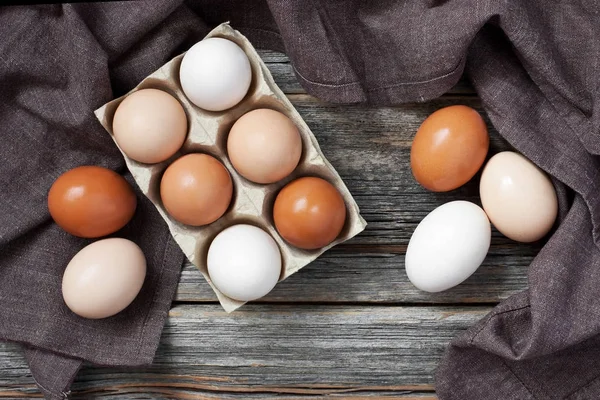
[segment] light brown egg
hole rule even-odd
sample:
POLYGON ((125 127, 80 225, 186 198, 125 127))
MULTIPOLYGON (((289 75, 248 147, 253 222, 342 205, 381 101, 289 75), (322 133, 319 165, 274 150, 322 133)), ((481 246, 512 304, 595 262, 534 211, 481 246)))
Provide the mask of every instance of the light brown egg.
POLYGON ((48 198, 48 209, 55 222, 63 229, 73 235, 86 238, 96 238, 112 234, 126 225, 134 215, 137 203, 136 195, 130 185, 123 177, 112 170, 96 166, 79 166, 64 173, 56 179, 49 191, 48 198))
POLYGON ((431 114, 422 124, 415 135, 411 149, 411 169, 416 180, 425 188, 437 192, 443 192, 453 190, 467 183, 477 172, 481 167, 486 157, 489 145, 489 137, 484 120, 477 111, 469 107, 461 105, 456 105, 443 108, 431 114))
POLYGON ((166 210, 173 218, 181 223, 193 226, 199 226, 212 223, 222 216, 228 208, 232 198, 233 186, 230 174, 222 163, 212 156, 204 154, 188 154, 178 159, 166 169, 161 181, 160 191, 162 202, 166 210))
POLYGON ((545 173, 529 160, 520 154, 514 152, 506 151, 494 155, 488 162, 483 170, 480 182, 480 195, 483 208, 496 229, 509 238, 521 242, 531 242, 541 239, 550 231, 556 219, 558 211, 558 200, 553 184, 545 173))
POLYGON ((65 269, 62 282, 62 292, 65 303, 72 311, 82 317, 92 319, 98 319, 110 317, 122 311, 136 298, 144 283, 146 272, 146 261, 142 250, 134 243, 126 239, 118 238, 110 238, 95 242, 85 247, 74 256, 65 269))
POLYGON ((275 225, 278 232, 286 241, 294 246, 304 249, 316 249, 326 246, 336 239, 344 226, 346 215, 346 208, 343 198, 336 188, 324 179, 313 177, 304 177, 295 180, 286 185, 278 194, 274 203, 273 216, 275 225))
POLYGON ((141 89, 127 96, 119 105, 115 113, 113 121, 113 134, 117 143, 126 155, 135 160, 142 163, 156 163, 166 160, 178 151, 184 142, 187 132, 187 119, 184 109, 177 99, 162 90, 154 89, 141 89))
POLYGON ((234 167, 240 175, 253 182, 264 184, 276 182, 288 176, 297 166, 302 152, 302 141, 297 128, 289 118, 280 112, 269 109, 256 109, 245 114, 235 122, 229 133, 227 144, 228 155, 234 167))

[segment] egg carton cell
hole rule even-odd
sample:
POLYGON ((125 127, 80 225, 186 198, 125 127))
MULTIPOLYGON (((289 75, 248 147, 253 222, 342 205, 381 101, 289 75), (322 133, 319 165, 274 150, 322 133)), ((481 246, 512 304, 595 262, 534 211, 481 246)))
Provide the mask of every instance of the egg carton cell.
POLYGON ((151 88, 165 91, 177 99, 184 108, 188 123, 187 136, 182 147, 171 158, 156 164, 143 164, 129 158, 115 142, 125 159, 127 165, 140 189, 153 203, 169 227, 171 233, 189 260, 196 265, 215 292, 223 308, 229 313, 245 303, 227 297, 212 284, 207 270, 206 259, 209 246, 216 235, 227 227, 238 224, 250 224, 261 228, 270 234, 280 248, 282 259, 281 281, 298 271, 330 248, 353 237, 365 229, 366 221, 361 217, 358 206, 339 175, 324 156, 315 137, 300 115, 274 81, 269 71, 250 43, 245 37, 225 23, 220 25, 208 34, 206 38, 218 37, 227 39, 237 44, 247 54, 252 70, 252 79, 248 92, 241 102, 226 110, 217 112, 204 110, 193 104, 185 95, 180 85, 179 72, 184 53, 174 58, 142 81, 127 94, 108 103, 94 112, 114 141, 112 123, 116 109, 125 98, 138 90, 151 88), (227 154, 227 138, 233 124, 243 115, 251 110, 266 108, 281 112, 291 120, 298 129, 302 143, 302 151, 299 163, 291 174, 279 181, 268 184, 255 183, 241 176, 234 168, 227 154), (273 220, 273 204, 278 193, 285 185, 298 178, 306 176, 319 177, 331 183, 343 197, 346 208, 346 219, 343 229, 336 239, 327 246, 314 250, 304 250, 288 244, 278 233, 273 220), (176 159, 191 153, 201 153, 213 156, 225 166, 231 176, 233 187, 233 195, 229 207, 222 217, 210 224, 196 227, 180 223, 170 216, 163 205, 160 194, 160 182, 165 171, 176 159))

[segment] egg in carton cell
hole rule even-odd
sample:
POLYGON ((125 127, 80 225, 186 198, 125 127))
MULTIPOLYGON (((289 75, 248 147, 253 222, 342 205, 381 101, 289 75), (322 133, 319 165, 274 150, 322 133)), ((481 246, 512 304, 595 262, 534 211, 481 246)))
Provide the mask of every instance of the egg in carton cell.
POLYGON ((247 39, 226 23, 220 25, 208 34, 205 38, 220 37, 236 43, 247 55, 252 69, 252 80, 246 96, 236 105, 224 111, 207 111, 196 106, 185 95, 180 83, 179 72, 184 53, 174 58, 144 80, 129 93, 106 104, 96 111, 96 115, 114 140, 112 124, 116 109, 126 97, 141 89, 158 89, 168 93, 177 99, 184 108, 188 123, 187 136, 182 147, 171 158, 156 164, 142 164, 128 157, 115 141, 123 155, 127 165, 140 189, 154 204, 162 217, 167 223, 174 238, 190 261, 197 266, 214 291, 225 310, 231 312, 245 303, 229 298, 219 291, 212 282, 208 273, 206 260, 209 246, 218 233, 231 226, 238 224, 248 224, 256 226, 270 234, 279 247, 282 259, 281 281, 298 271, 330 248, 353 237, 365 229, 366 223, 360 215, 359 209, 343 181, 321 152, 318 142, 300 115, 275 83, 269 71, 247 39), (298 129, 302 143, 302 152, 299 163, 293 172, 281 180, 271 184, 258 184, 250 181, 239 174, 233 166, 227 154, 227 137, 232 126, 240 117, 250 111, 262 108, 276 110, 289 117, 298 129), (273 220, 273 206, 276 196, 283 187, 295 179, 307 176, 313 176, 323 178, 334 186, 343 197, 346 208, 346 219, 343 229, 336 239, 326 246, 315 250, 304 250, 288 244, 278 233, 273 220), (191 153, 203 153, 213 156, 227 168, 233 183, 233 196, 228 209, 222 217, 207 225, 196 227, 182 224, 170 216, 163 205, 160 194, 160 182, 166 168, 182 156, 191 153))

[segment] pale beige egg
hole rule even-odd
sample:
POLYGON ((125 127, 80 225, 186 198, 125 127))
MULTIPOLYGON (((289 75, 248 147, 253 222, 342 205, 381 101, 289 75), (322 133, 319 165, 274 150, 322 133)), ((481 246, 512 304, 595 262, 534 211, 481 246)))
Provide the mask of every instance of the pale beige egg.
POLYGON ((121 238, 110 238, 95 242, 85 247, 74 256, 67 266, 63 276, 62 287, 63 297, 66 304, 74 313, 84 318, 95 319, 107 318, 120 312, 130 305, 136 297, 141 289, 145 279, 146 271, 146 261, 142 251, 134 242, 121 238))
POLYGON ((235 122, 229 133, 227 144, 227 149, 230 160, 237 172, 250 181, 262 184, 273 183, 286 177, 295 169, 299 162, 302 151, 302 142, 298 129, 288 117, 280 112, 269 109, 256 109, 245 114, 235 122))
POLYGON ((545 173, 529 160, 520 154, 513 152, 507 151, 496 154, 488 161, 482 173, 480 184, 480 194, 483 208, 496 229, 509 238, 521 242, 532 242, 543 238, 551 229, 557 217, 558 207, 557 197, 553 184, 545 173))
POLYGON ((141 89, 127 96, 120 104, 115 113, 113 123, 113 134, 118 145, 127 156, 139 162, 151 164, 161 162, 167 159, 177 152, 184 143, 187 133, 187 119, 185 111, 177 99, 162 90, 154 89, 141 89))

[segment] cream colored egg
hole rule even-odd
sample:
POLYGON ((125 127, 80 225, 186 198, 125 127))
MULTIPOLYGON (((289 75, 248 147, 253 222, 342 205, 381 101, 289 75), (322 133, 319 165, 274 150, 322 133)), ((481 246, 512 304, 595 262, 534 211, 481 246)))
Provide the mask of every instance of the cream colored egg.
POLYGON ((262 184, 277 182, 292 173, 298 164, 302 153, 302 141, 297 127, 287 116, 280 112, 269 109, 256 109, 245 114, 235 122, 229 133, 227 144, 228 155, 236 171, 250 181, 262 184))
POLYGON ((187 119, 185 111, 177 99, 162 90, 152 89, 141 89, 127 96, 120 104, 115 113, 112 126, 115 140, 125 154, 136 161, 149 164, 161 162, 167 159, 177 152, 184 143, 187 133, 187 119))
POLYGON ((66 304, 72 311, 82 317, 92 319, 99 319, 112 316, 123 310, 135 299, 142 287, 146 273, 146 261, 142 251, 134 242, 120 238, 110 238, 95 242, 85 247, 74 256, 67 266, 63 276, 62 287, 63 297, 66 304))
POLYGON ((551 229, 557 216, 558 204, 556 193, 553 184, 545 173, 529 160, 518 153, 507 151, 496 154, 488 161, 482 173, 480 184, 480 194, 483 208, 496 229, 509 238, 521 242, 532 242, 543 238, 551 229))

